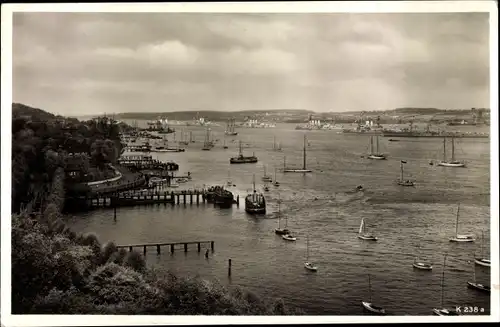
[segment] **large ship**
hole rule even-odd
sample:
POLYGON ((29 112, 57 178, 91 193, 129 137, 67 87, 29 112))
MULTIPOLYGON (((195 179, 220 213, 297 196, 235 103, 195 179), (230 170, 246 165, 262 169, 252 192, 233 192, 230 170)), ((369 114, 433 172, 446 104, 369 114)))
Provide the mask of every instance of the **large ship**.
POLYGON ((258 193, 255 188, 255 177, 254 175, 253 186, 253 192, 247 195, 245 199, 245 211, 250 214, 265 214, 266 212, 266 201, 264 196, 262 193, 258 193))
POLYGON ((241 139, 239 142, 239 155, 235 157, 231 157, 230 159, 230 163, 233 164, 253 163, 254 163, 258 162, 258 158, 257 158, 254 153, 252 156, 244 156, 242 152, 241 139))
POLYGON ((374 123, 373 120, 366 120, 363 126, 362 122, 364 118, 364 114, 360 114, 362 115, 357 119, 357 124, 356 128, 348 129, 342 129, 342 134, 347 134, 347 135, 351 134, 356 135, 362 134, 363 135, 382 135, 382 131, 383 129, 381 125, 380 124, 380 120, 378 117, 377 119, 374 127, 374 123))

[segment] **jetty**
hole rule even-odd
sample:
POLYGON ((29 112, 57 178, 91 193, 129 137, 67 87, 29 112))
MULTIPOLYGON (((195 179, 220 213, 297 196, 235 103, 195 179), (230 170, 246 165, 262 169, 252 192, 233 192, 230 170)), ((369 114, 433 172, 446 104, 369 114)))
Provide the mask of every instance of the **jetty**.
POLYGON ((108 207, 112 208, 117 207, 142 205, 161 204, 195 204, 206 203, 205 194, 205 190, 180 190, 178 191, 163 191, 165 192, 157 191, 153 192, 149 191, 126 191, 111 195, 96 195, 84 199, 89 209, 95 208, 108 207))
POLYGON ((146 254, 147 252, 147 248, 156 248, 157 254, 161 254, 161 247, 167 246, 170 247, 170 253, 174 253, 176 246, 182 246, 181 249, 183 248, 186 253, 188 250, 188 245, 197 245, 197 251, 201 253, 201 248, 202 244, 209 245, 212 252, 214 251, 214 241, 190 241, 188 242, 176 242, 156 243, 134 244, 122 245, 118 245, 117 248, 128 248, 131 253, 134 248, 143 248, 143 253, 146 254))

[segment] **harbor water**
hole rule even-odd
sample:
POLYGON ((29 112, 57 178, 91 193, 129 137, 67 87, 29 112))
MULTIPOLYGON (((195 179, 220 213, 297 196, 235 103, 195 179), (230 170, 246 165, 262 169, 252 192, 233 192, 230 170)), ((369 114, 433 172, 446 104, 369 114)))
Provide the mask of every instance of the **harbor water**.
MULTIPOLYGON (((364 315, 361 301, 369 301, 368 275, 371 280, 371 296, 374 304, 384 307, 389 315, 432 315, 432 308, 440 308, 443 256, 447 254, 443 293, 444 307, 469 306, 485 309, 483 315, 490 312, 490 295, 466 288, 468 280, 490 285, 489 268, 474 266, 474 255, 479 256, 484 232, 484 256, 490 259, 490 144, 488 139, 455 139, 456 158, 467 162, 467 168, 447 168, 428 164, 443 158, 443 140, 438 138, 403 138, 396 143, 380 136, 380 151, 388 154, 388 160, 367 160, 370 137, 359 135, 345 135, 332 131, 297 131, 290 124, 268 129, 238 129, 238 136, 224 136, 224 127, 213 127, 211 136, 218 141, 210 151, 201 151, 206 133, 204 127, 176 127, 186 133, 192 131, 196 141, 188 145, 183 153, 152 153, 153 157, 164 161, 173 160, 181 166, 178 175, 192 174, 193 179, 175 190, 199 188, 211 185, 224 185, 229 178, 235 186, 227 188, 240 198, 240 206, 229 209, 216 208, 211 204, 141 206, 117 209, 117 219, 113 220, 113 210, 105 209, 71 215, 66 220, 76 232, 95 232, 102 242, 113 241, 118 245, 161 242, 215 241, 215 251, 205 258, 203 249, 199 254, 194 246, 187 253, 180 249, 171 255, 166 247, 160 256, 152 247, 146 255, 148 265, 171 271, 181 276, 197 276, 229 286, 236 285, 268 298, 281 298, 289 305, 300 308, 308 315, 364 315), (270 191, 266 193, 267 215, 251 217, 244 211, 244 198, 252 189, 253 175, 258 190, 264 193, 262 178, 265 168, 274 180, 275 167, 279 187, 270 186, 270 191), (281 213, 297 238, 297 242, 287 242, 273 232, 278 226, 278 198, 282 200, 281 213), (302 167, 303 133, 307 134, 307 167, 312 173, 281 173, 285 155, 287 166, 302 167), (255 154, 260 160, 255 164, 230 165, 229 157, 238 155, 238 140, 242 141, 244 154, 255 154), (457 208, 460 203, 458 234, 474 234, 477 240, 472 243, 455 243, 448 240, 455 235, 457 208), (356 237, 363 217, 368 231, 379 237, 377 242, 363 241, 356 237), (400 177, 400 160, 406 160, 404 176, 416 181, 416 187, 401 187, 395 182, 400 177), (433 264, 433 271, 416 270, 411 266, 416 256, 433 264), (309 272, 304 267, 307 236, 309 240, 310 260, 318 266, 318 272, 309 272), (274 138, 280 143, 282 151, 273 151, 274 138), (228 259, 232 259, 232 275, 228 277, 228 259), (364 192, 353 191, 359 185, 363 186, 364 192), (223 150, 223 139, 229 148, 223 150)), ((451 145, 446 148, 450 159, 451 145)))

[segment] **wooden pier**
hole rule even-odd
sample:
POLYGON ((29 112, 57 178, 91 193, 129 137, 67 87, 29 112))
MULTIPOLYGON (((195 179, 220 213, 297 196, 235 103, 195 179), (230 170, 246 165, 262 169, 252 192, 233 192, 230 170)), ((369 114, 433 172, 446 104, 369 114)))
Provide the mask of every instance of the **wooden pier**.
POLYGON ((207 202, 204 190, 181 190, 179 191, 162 192, 160 191, 153 192, 141 191, 134 191, 122 192, 117 194, 92 197, 87 199, 88 205, 90 208, 103 207, 116 207, 141 205, 162 204, 198 204, 207 202))
POLYGON ((156 248, 157 254, 161 254, 161 248, 165 246, 169 246, 170 253, 174 253, 176 248, 180 245, 184 252, 187 252, 189 245, 197 245, 197 252, 201 252, 202 245, 207 245, 207 250, 209 245, 212 252, 214 251, 214 241, 191 241, 187 242, 176 242, 158 243, 136 244, 122 245, 118 245, 117 248, 128 248, 131 253, 134 248, 142 248, 144 255, 147 253, 147 248, 156 248))

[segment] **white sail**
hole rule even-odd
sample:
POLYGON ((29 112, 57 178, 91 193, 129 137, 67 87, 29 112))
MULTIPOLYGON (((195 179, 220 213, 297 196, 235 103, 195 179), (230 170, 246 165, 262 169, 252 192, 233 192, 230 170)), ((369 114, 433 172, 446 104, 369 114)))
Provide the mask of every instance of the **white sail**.
POLYGON ((359 230, 359 234, 363 233, 364 227, 364 217, 361 222, 359 230))

